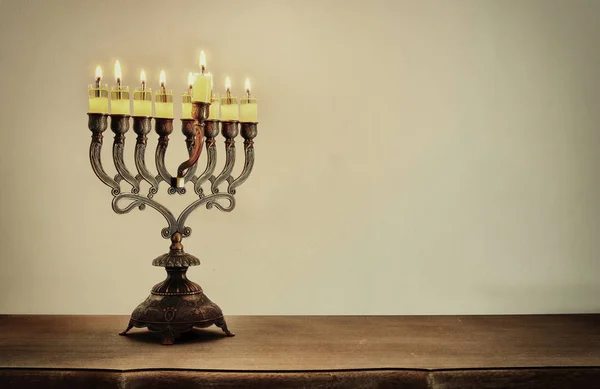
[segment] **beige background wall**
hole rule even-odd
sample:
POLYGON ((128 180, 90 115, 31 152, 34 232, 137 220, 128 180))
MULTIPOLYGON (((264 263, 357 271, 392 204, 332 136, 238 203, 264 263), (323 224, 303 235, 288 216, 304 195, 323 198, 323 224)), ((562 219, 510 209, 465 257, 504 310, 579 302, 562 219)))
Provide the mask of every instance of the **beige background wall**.
MULTIPOLYGON (((600 312, 600 270, 600 1, 467 1, 316 1, 17 1, 1 0, 0 5, 0 213, 0 313, 129 313, 163 277, 164 270, 150 266, 152 258, 166 251, 168 243, 159 236, 165 221, 152 210, 120 216, 110 210, 111 191, 97 180, 89 166, 86 87, 92 82, 95 65, 101 64, 111 85, 113 60, 121 59, 126 85, 135 86, 142 67, 155 87, 159 69, 167 70, 169 84, 178 95, 184 89, 186 72, 195 70, 198 51, 204 47, 219 88, 225 75, 231 76, 238 93, 246 76, 253 78, 255 95, 260 98, 260 133, 256 143, 257 162, 251 178, 237 192, 238 207, 232 214, 200 210, 189 219, 194 232, 184 245, 204 263, 188 272, 228 314, 414 314, 600 312)), ((177 128, 167 158, 171 171, 183 160, 184 138, 177 128)), ((163 193, 158 198, 180 211, 193 197, 170 197, 163 193)), ((131 133, 127 157, 133 168, 131 133)))

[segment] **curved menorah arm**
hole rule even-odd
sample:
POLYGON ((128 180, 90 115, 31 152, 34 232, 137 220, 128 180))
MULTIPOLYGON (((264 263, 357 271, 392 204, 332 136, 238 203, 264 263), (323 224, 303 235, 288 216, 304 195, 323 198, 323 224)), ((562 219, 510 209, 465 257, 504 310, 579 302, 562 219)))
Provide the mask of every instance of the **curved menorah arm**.
POLYGON ((167 194, 173 194, 177 192, 180 194, 185 194, 185 188, 177 188, 173 185, 175 180, 175 179, 168 171, 165 164, 165 156, 169 141, 169 136, 173 131, 173 119, 163 118, 155 118, 155 131, 159 136, 155 156, 156 167, 159 175, 155 178, 160 182, 161 180, 166 182, 169 186, 167 190, 167 194))
POLYGON ((149 183, 151 187, 149 188, 148 198, 152 198, 158 191, 159 186, 159 182, 146 166, 145 159, 145 154, 147 143, 147 135, 151 130, 151 117, 133 117, 133 130, 137 135, 134 158, 137 171, 139 175, 138 181, 142 179, 149 183))
POLYGON ((241 123, 241 132, 242 136, 245 140, 244 144, 245 156, 244 166, 240 176, 234 179, 230 175, 227 180, 229 184, 228 189, 228 193, 235 195, 236 193, 236 188, 245 182, 251 173, 254 163, 254 143, 253 139, 257 136, 257 123, 241 123))
POLYGON ((219 132, 219 122, 215 120, 205 120, 204 134, 206 138, 205 144, 206 142, 207 165, 203 173, 198 177, 191 179, 194 183, 194 190, 199 196, 203 196, 202 184, 208 180, 212 176, 216 166, 216 143, 215 138, 219 132))
POLYGON ((143 209, 145 205, 147 205, 157 210, 160 214, 164 216, 168 223, 168 227, 162 229, 161 234, 163 238, 168 239, 178 230, 178 223, 173 214, 164 206, 154 200, 134 194, 124 193, 114 197, 112 203, 112 207, 115 213, 122 214, 128 213, 135 208, 143 209), (128 200, 132 202, 122 207, 118 203, 123 200, 128 200))
POLYGON ((238 121, 223 121, 221 124, 221 130, 223 135, 226 139, 225 144, 226 157, 225 164, 221 173, 215 178, 211 177, 211 190, 213 194, 219 193, 218 186, 230 176, 235 163, 235 138, 238 133, 238 121))
POLYGON ((235 207, 235 198, 231 195, 227 193, 217 193, 200 198, 192 203, 184 209, 177 220, 177 230, 185 237, 190 236, 192 231, 190 227, 186 227, 185 224, 187 217, 197 208, 202 205, 206 205, 207 210, 214 207, 224 212, 231 212, 235 207), (225 206, 217 202, 224 199, 230 202, 225 206))
POLYGON ((193 119, 193 123, 192 128, 184 128, 184 135, 186 135, 186 142, 188 146, 189 155, 189 159, 180 164, 177 171, 177 187, 181 187, 193 177, 196 169, 196 165, 202 151, 202 147, 204 142, 204 123, 208 116, 210 103, 195 101, 192 104, 191 115, 193 119))
MULTIPOLYGON (((186 145, 188 152, 188 154, 191 158, 193 155, 195 150, 197 134, 196 135, 196 130, 194 127, 194 120, 190 119, 182 119, 182 132, 186 138, 186 145)), ((197 163, 194 163, 187 171, 184 176, 184 183, 194 179, 194 175, 197 169, 197 163)))
POLYGON ((101 152, 103 141, 103 133, 107 128, 107 115, 90 113, 88 120, 88 127, 93 133, 89 152, 91 165, 94 172, 99 179, 106 185, 112 188, 111 194, 116 197, 120 192, 120 187, 119 183, 109 176, 105 171, 102 165, 101 158, 101 152))
POLYGON ((131 192, 135 194, 139 193, 139 182, 129 171, 125 165, 124 157, 125 134, 129 129, 129 115, 111 115, 111 129, 115 135, 113 145, 113 159, 118 175, 132 186, 131 192))

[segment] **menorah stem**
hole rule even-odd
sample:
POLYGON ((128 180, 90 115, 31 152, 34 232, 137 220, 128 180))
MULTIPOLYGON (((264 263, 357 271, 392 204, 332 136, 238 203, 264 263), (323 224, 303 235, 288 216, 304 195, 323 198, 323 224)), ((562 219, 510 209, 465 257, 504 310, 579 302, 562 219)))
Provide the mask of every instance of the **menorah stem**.
POLYGON ((236 188, 245 182, 249 176, 253 168, 254 162, 254 143, 253 139, 257 136, 257 123, 241 123, 241 133, 243 138, 245 139, 244 143, 245 157, 244 166, 240 176, 235 179, 230 175, 227 179, 229 183, 228 192, 233 195, 236 193, 236 188))
POLYGON ((129 115, 111 115, 111 129, 115 135, 113 145, 113 159, 118 175, 132 186, 131 192, 135 194, 139 193, 139 182, 129 171, 125 164, 124 157, 125 134, 129 129, 129 115))
POLYGON ((147 143, 147 135, 151 130, 151 117, 133 117, 133 126, 134 132, 138 135, 136 141, 135 152, 134 156, 136 168, 139 174, 139 176, 151 185, 148 195, 148 198, 152 198, 158 191, 159 185, 158 181, 152 173, 147 169, 145 161, 145 154, 147 143))
POLYGON ((207 165, 204 171, 200 176, 196 178, 194 187, 196 194, 202 197, 203 193, 202 184, 212 177, 214 171, 216 166, 216 143, 215 138, 219 132, 219 122, 215 120, 206 120, 204 128, 204 133, 206 140, 207 165))
POLYGON ((89 151, 91 167, 96 175, 103 183, 112 188, 112 193, 114 197, 120 193, 120 185, 112 178, 107 174, 103 168, 101 160, 101 151, 103 143, 103 133, 107 128, 108 123, 107 120, 107 115, 103 114, 93 114, 89 113, 88 126, 93 133, 89 151))
POLYGON ((212 182, 211 189, 212 193, 218 193, 219 191, 218 186, 230 176, 235 163, 235 142, 234 138, 238 135, 238 121, 223 121, 221 124, 221 129, 222 135, 226 138, 225 143, 226 159, 224 167, 221 173, 215 178, 211 180, 212 182))

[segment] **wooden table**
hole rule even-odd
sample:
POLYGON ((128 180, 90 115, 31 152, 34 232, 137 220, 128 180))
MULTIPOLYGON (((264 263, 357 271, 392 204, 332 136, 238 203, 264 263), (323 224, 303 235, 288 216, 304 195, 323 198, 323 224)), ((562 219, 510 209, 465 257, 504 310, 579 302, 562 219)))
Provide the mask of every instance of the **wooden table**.
POLYGON ((462 316, 231 316, 226 319, 237 337, 227 339, 218 328, 199 330, 187 334, 173 346, 160 346, 155 335, 145 330, 134 329, 129 337, 121 337, 116 334, 127 326, 127 316, 90 316, 0 315, 0 388, 108 388, 131 389, 228 387, 272 388, 312 387, 325 388, 436 388, 440 389, 499 388, 600 388, 600 315, 462 316))

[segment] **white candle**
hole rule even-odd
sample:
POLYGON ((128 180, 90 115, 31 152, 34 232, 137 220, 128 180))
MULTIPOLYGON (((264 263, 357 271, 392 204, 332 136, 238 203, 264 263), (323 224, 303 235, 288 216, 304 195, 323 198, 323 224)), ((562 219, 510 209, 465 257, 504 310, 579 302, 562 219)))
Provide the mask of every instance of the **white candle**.
POLYGON ((120 64, 118 60, 117 60, 114 67, 114 72, 117 85, 112 88, 111 93, 111 97, 110 104, 111 114, 118 115, 130 115, 130 110, 129 91, 128 86, 122 87, 122 77, 120 64))
POLYGON ((160 76, 160 89, 156 92, 155 97, 155 117, 160 118, 164 118, 171 119, 174 117, 173 112, 173 100, 172 91, 166 89, 166 73, 163 71, 161 71, 160 76))
POLYGON ((250 83, 249 79, 246 79, 245 87, 246 91, 246 97, 241 99, 240 104, 240 122, 249 122, 253 123, 258 122, 257 115, 257 99, 251 97, 250 87, 250 83))
POLYGON ((141 90, 134 90, 133 99, 133 116, 152 116, 152 101, 151 90, 146 88, 146 73, 142 70, 140 74, 141 90))
POLYGON ((209 115, 208 119, 211 120, 219 120, 220 116, 220 99, 218 95, 214 94, 213 95, 211 99, 211 104, 209 108, 209 115))
POLYGON ((209 103, 211 98, 212 87, 212 75, 209 73, 205 73, 206 69, 206 57, 204 51, 201 50, 199 64, 200 62, 201 73, 196 73, 193 85, 193 89, 192 100, 196 102, 202 102, 209 103))
POLYGON ((226 97, 221 97, 220 112, 220 121, 237 121, 239 118, 239 113, 238 106, 237 97, 231 95, 231 82, 229 77, 227 77, 225 82, 226 90, 226 97))
POLYGON ((100 66, 97 66, 95 73, 95 84, 89 85, 88 90, 88 102, 89 106, 88 113, 100 113, 104 114, 108 113, 108 89, 106 85, 102 86, 101 84, 102 74, 102 70, 100 66))
POLYGON ((190 72, 188 75, 188 92, 182 94, 182 119, 192 119, 192 98, 194 79, 194 75, 190 72))

